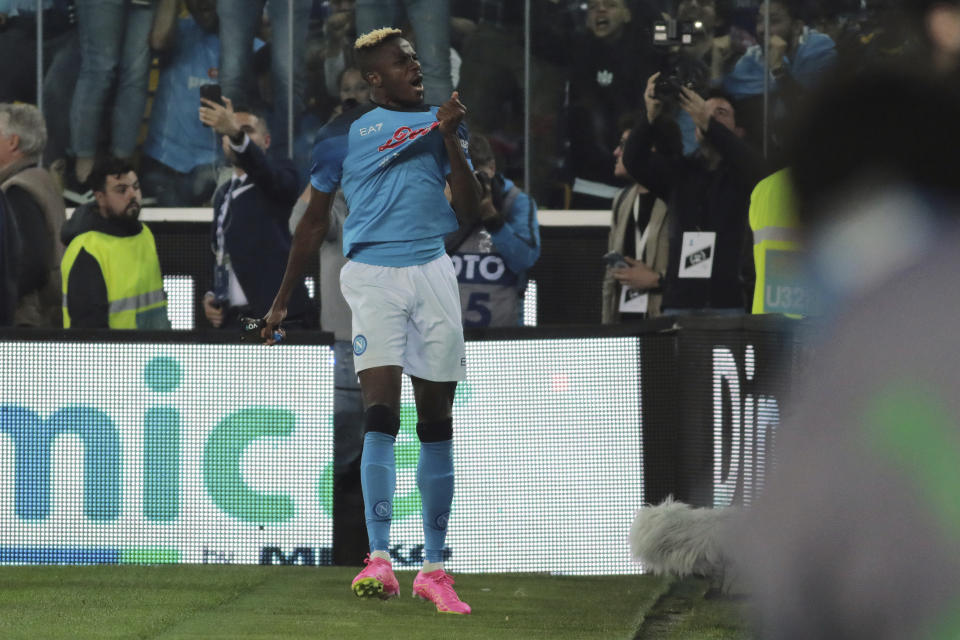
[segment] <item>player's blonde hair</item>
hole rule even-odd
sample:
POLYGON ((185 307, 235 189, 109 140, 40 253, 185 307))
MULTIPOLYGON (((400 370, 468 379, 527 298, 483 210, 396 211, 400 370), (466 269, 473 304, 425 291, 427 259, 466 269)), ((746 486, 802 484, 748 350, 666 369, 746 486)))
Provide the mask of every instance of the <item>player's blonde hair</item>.
POLYGON ((360 50, 371 49, 377 46, 389 38, 402 35, 402 31, 396 28, 384 27, 369 32, 358 37, 354 44, 354 50, 360 50))

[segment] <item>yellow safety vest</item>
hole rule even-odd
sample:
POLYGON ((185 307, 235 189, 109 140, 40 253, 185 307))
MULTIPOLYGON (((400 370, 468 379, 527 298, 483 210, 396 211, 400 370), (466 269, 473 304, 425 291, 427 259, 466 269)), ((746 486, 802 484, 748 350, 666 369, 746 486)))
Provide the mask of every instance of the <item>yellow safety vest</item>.
POLYGON ((106 285, 109 308, 108 322, 111 329, 170 329, 167 313, 167 304, 159 262, 153 235, 144 224, 141 232, 134 236, 120 237, 97 231, 90 231, 80 234, 71 241, 64 255, 61 265, 64 328, 71 328, 71 321, 67 306, 67 290, 70 271, 82 248, 98 262, 106 285))
POLYGON ((752 193, 749 214, 749 223, 753 232, 756 279, 752 310, 753 314, 780 313, 793 317, 801 317, 810 313, 810 291, 803 280, 801 234, 796 212, 796 204, 789 169, 783 169, 759 182, 752 193))

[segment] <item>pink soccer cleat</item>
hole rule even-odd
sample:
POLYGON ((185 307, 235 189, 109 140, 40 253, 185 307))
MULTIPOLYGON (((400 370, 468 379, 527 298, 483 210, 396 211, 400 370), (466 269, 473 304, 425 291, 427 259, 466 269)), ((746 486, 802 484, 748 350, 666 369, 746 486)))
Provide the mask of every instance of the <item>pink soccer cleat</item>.
POLYGON ((418 572, 413 584, 413 595, 433 602, 436 606, 439 613, 471 614, 471 607, 460 600, 453 588, 454 581, 452 577, 445 573, 442 568, 428 573, 418 572))
POLYGON ((399 585, 392 569, 392 564, 387 560, 380 558, 372 558, 368 555, 363 561, 367 566, 356 576, 352 582, 351 588, 358 597, 365 598, 377 597, 384 600, 399 596, 399 585))

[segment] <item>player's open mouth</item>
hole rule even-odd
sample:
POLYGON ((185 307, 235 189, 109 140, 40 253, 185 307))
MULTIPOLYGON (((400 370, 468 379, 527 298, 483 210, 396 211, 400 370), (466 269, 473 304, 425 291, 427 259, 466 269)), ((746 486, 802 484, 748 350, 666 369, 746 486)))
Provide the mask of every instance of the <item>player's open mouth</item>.
POLYGON ((412 80, 411 81, 411 85, 417 88, 422 88, 423 86, 423 77, 422 75, 418 75, 412 80))
POLYGON ((595 22, 596 28, 599 30, 603 30, 609 27, 609 20, 606 18, 597 18, 595 22))

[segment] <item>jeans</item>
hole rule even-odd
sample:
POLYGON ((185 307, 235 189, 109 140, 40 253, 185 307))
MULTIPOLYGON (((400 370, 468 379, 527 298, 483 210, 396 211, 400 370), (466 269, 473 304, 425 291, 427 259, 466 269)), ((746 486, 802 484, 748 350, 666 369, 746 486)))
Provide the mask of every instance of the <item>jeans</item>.
MULTIPOLYGON (((287 157, 291 124, 288 117, 290 103, 291 73, 293 74, 293 115, 295 120, 303 112, 305 84, 304 69, 304 48, 309 22, 312 0, 293 0, 293 66, 290 60, 290 43, 288 39, 291 0, 268 0, 266 5, 272 29, 271 70, 273 93, 273 105, 271 123, 271 153, 277 157, 287 157)), ((249 104, 255 79, 252 74, 253 42, 262 14, 263 2, 227 0, 217 0, 221 49, 219 77, 223 95, 232 100, 236 105, 249 104)))
POLYGON ((217 185, 218 166, 213 164, 199 165, 188 173, 183 174, 159 162, 147 155, 143 155, 139 174, 144 196, 156 198, 156 206, 165 207, 201 207, 210 203, 217 185))
POLYGON ((361 392, 354 366, 352 341, 338 340, 334 344, 335 369, 334 374, 334 469, 335 477, 339 477, 348 471, 354 462, 358 464, 362 449, 364 433, 364 410, 361 392))
POLYGON ((425 100, 428 104, 441 105, 449 99, 452 91, 450 60, 450 15, 449 0, 356 0, 355 6, 357 31, 358 35, 386 26, 400 28, 403 23, 403 9, 415 32, 416 42, 414 46, 420 60, 424 78, 425 100))
POLYGON ((116 88, 109 125, 112 155, 128 159, 134 152, 146 104, 149 70, 152 56, 148 40, 154 13, 154 5, 133 4, 127 0, 76 0, 76 6, 81 59, 81 65, 70 112, 71 139, 74 154, 78 157, 93 157, 97 150, 98 137, 111 88, 116 88))

